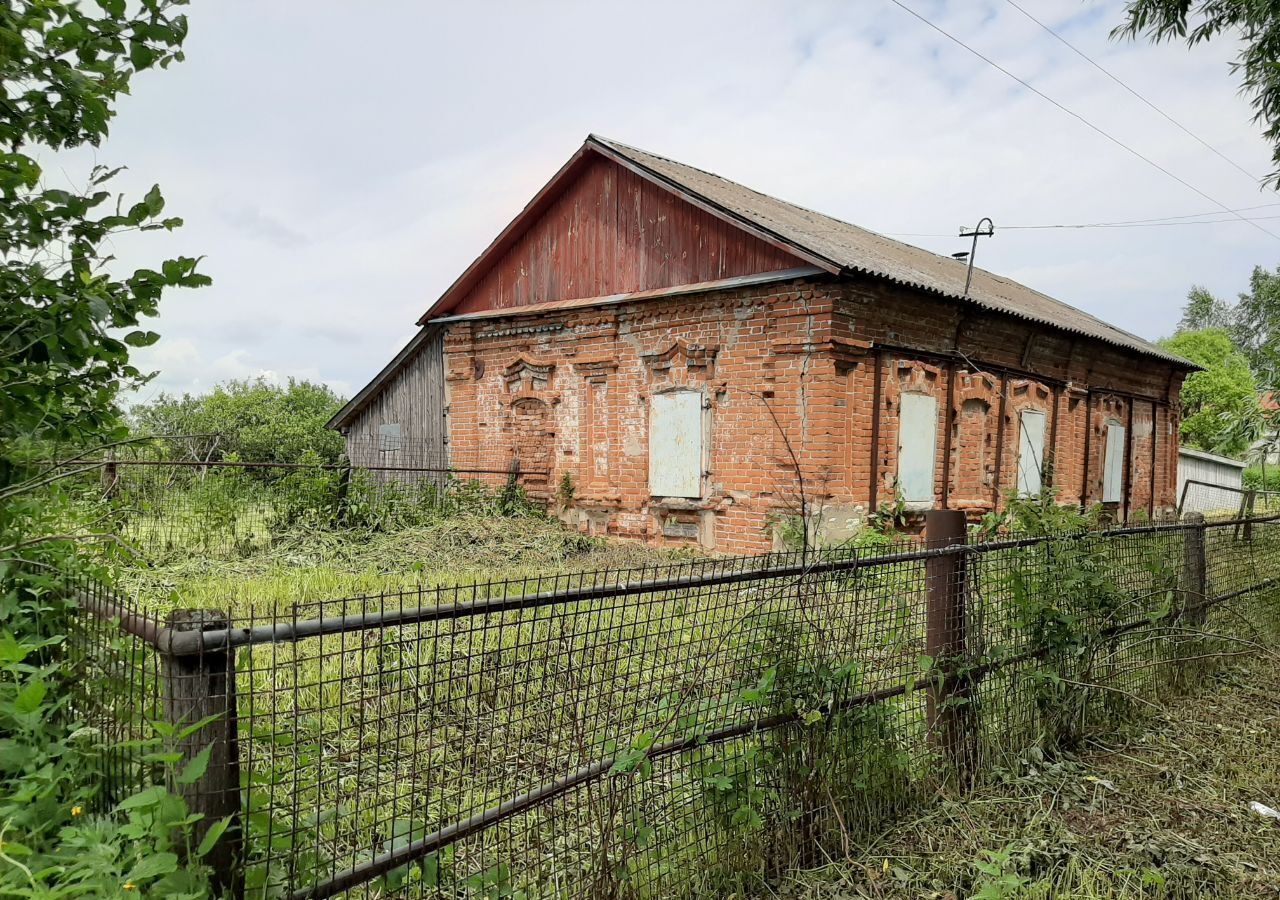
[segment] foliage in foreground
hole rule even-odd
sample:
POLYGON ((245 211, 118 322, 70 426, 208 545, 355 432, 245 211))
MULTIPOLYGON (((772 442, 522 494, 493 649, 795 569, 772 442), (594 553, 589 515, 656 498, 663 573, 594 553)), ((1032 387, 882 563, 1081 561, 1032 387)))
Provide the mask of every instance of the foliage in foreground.
MULTIPOLYGON (((51 188, 44 183, 41 161, 66 148, 98 144, 106 137, 118 95, 128 92, 134 73, 180 60, 187 20, 173 11, 180 0, 100 0, 96 7, 59 0, 5 4, 0 13, 0 72, 6 97, 0 124, 0 369, 0 896, 43 898, 143 896, 192 899, 208 895, 208 871, 187 839, 192 821, 181 801, 158 785, 136 796, 108 800, 101 795, 101 754, 75 700, 75 674, 65 655, 74 601, 66 590, 68 574, 82 569, 77 543, 95 538, 76 527, 70 538, 51 535, 64 526, 53 476, 31 461, 35 456, 124 437, 115 401, 119 389, 146 380, 129 359, 130 348, 151 345, 158 336, 138 326, 142 318, 155 315, 164 289, 208 283, 191 258, 172 259, 118 279, 108 269, 110 238, 123 232, 176 228, 181 220, 163 217, 164 200, 157 186, 132 205, 106 187, 118 170, 95 166, 82 189, 51 188)), ((160 746, 147 746, 159 766, 173 761, 160 746)))

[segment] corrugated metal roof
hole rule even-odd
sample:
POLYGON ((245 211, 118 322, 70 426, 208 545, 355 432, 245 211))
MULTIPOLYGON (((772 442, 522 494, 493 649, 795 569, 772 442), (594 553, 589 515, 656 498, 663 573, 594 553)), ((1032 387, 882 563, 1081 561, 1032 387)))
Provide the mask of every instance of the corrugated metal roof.
POLYGON ((862 273, 967 302, 989 310, 1023 318, 1099 340, 1192 369, 1200 368, 1152 343, 1027 286, 976 267, 969 296, 963 295, 968 264, 904 243, 756 191, 709 172, 591 134, 587 141, 672 185, 678 192, 691 194, 753 228, 765 231, 808 255, 815 256, 844 271, 862 273))
POLYGON ((1199 450, 1187 447, 1179 447, 1179 455, 1221 464, 1236 468, 1243 469, 1248 467, 1246 462, 1199 450))

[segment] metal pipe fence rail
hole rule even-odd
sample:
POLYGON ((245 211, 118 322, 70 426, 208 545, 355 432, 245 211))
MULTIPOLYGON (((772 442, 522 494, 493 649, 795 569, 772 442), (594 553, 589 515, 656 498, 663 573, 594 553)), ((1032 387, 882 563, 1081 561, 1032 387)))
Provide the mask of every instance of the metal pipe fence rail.
POLYGON ((213 747, 204 779, 184 789, 194 810, 237 819, 219 848, 228 864, 227 893, 295 897, 698 896, 748 888, 786 869, 842 853, 947 782, 962 788, 1034 744, 1070 745, 1166 691, 1193 689, 1214 654, 1234 652, 1280 627, 1280 516, 1175 523, 967 543, 961 513, 931 512, 924 540, 875 555, 849 550, 701 561, 641 570, 601 572, 320 601, 279 609, 173 610, 163 619, 126 608, 99 588, 82 588, 81 620, 68 648, 83 668, 79 705, 103 733, 111 792, 121 797, 146 773, 142 747, 155 720, 187 757, 213 747))

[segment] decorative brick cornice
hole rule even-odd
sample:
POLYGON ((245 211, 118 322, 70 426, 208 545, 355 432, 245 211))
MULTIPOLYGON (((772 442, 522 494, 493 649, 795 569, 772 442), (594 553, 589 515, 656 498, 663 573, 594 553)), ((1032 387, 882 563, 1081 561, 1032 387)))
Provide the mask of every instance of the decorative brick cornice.
POLYGON ((718 348, 689 342, 679 338, 665 352, 642 355, 642 359, 649 371, 654 374, 667 373, 677 360, 683 360, 686 369, 693 371, 697 370, 709 376, 713 368, 718 348))
POLYGON ((618 369, 618 363, 615 358, 580 359, 573 363, 573 371, 585 377, 597 377, 609 375, 618 369))
POLYGON ((521 356, 506 367, 503 374, 507 391, 513 393, 530 390, 545 390, 550 387, 552 374, 555 368, 555 362, 535 357, 521 356))

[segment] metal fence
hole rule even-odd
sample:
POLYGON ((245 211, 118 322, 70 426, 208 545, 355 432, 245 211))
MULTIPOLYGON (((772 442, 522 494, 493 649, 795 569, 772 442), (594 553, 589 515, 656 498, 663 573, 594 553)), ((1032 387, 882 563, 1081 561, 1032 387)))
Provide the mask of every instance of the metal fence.
POLYGON ((234 817, 218 851, 250 897, 694 897, 750 890, 783 870, 849 854, 865 836, 949 782, 962 787, 1034 745, 1068 746, 1164 692, 1193 686, 1214 658, 1241 652, 1280 624, 1280 520, 1188 522, 967 543, 960 513, 931 513, 925 538, 876 555, 850 550, 720 560, 301 603, 286 609, 175 610, 163 621, 126 610, 99 589, 82 591, 84 614, 68 649, 83 667, 81 709, 106 736, 111 790, 119 797, 148 772, 140 741, 172 743, 188 758, 211 746, 205 777, 181 788, 208 818, 234 817))
POLYGON ((123 446, 110 452, 55 465, 75 500, 74 521, 92 522, 117 536, 128 551, 151 563, 184 558, 243 556, 268 550, 282 538, 321 529, 365 528, 384 529, 420 525, 464 510, 492 514, 525 508, 525 482, 546 473, 523 471, 515 464, 503 470, 452 465, 435 450, 398 439, 393 446, 375 438, 347 440, 345 454, 335 451, 330 459, 313 454, 291 462, 246 460, 233 443, 212 435, 160 438, 123 446))
POLYGON ((1180 495, 1177 509, 1179 513, 1197 512, 1209 519, 1234 518, 1247 518, 1253 516, 1263 516, 1280 511, 1280 492, 1267 490, 1228 486, 1191 479, 1184 482, 1180 495))

